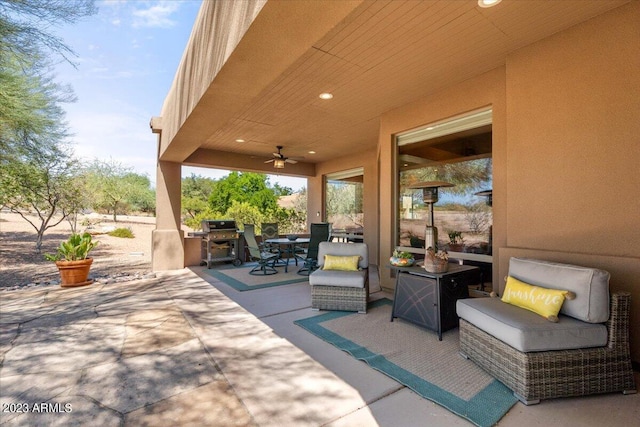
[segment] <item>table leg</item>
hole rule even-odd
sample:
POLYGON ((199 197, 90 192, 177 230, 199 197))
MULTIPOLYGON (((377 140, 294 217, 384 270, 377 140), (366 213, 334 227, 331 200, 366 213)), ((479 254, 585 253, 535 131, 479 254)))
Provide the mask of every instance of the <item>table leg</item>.
POLYGON ((394 297, 392 305, 391 315, 390 322, 393 322, 394 318, 395 318, 394 314, 395 310, 395 305, 397 300, 398 286, 399 278, 400 274, 399 270, 395 272, 396 276, 396 283, 394 291, 394 297))

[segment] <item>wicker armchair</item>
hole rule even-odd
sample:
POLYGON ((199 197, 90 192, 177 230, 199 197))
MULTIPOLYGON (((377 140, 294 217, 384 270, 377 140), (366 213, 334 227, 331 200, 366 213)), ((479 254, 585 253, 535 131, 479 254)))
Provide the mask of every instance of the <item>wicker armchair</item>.
POLYGON ((512 390, 516 396, 525 404, 535 404, 544 399, 623 391, 626 395, 636 391, 630 356, 629 333, 630 294, 626 292, 618 292, 611 295, 610 318, 606 325, 608 332, 608 342, 605 347, 539 352, 520 352, 464 320, 460 318, 460 344, 461 354, 473 361, 512 390))
POLYGON ((360 313, 366 313, 369 293, 368 266, 368 246, 364 243, 352 243, 320 242, 318 252, 318 265, 320 269, 315 270, 309 277, 309 282, 311 286, 311 295, 312 309, 319 310, 356 311, 360 313), (324 270, 325 255, 344 256, 351 256, 356 255, 360 257, 358 263, 359 271, 340 271, 324 270))

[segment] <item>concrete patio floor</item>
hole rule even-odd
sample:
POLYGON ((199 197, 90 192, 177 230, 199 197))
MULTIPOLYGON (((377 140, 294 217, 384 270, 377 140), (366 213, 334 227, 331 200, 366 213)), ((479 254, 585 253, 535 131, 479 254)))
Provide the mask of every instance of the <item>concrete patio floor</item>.
MULTIPOLYGON (((0 396, 2 425, 197 426, 465 426, 471 424, 433 403, 293 324, 294 320, 316 314, 310 308, 310 289, 306 283, 239 292, 205 273, 201 267, 161 273, 154 279, 70 289, 48 288, 0 293, 0 396)), ((554 399, 528 408, 518 402, 500 422, 499 426, 621 426, 640 425, 640 395, 610 394, 580 398, 554 399)), ((383 292, 375 292, 372 297, 391 297, 383 292)))

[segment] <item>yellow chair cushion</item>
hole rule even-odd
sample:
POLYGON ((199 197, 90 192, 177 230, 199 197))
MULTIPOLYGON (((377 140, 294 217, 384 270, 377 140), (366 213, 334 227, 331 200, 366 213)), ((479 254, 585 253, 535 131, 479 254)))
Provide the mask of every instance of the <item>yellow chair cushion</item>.
POLYGON ((569 291, 550 289, 537 286, 531 285, 509 276, 507 280, 506 286, 503 294, 502 301, 534 312, 544 317, 551 322, 558 322, 558 314, 566 297, 571 298, 569 291))
POLYGON ((323 270, 353 271, 358 271, 358 264, 361 257, 358 255, 348 256, 344 256, 324 255, 324 261, 323 270))

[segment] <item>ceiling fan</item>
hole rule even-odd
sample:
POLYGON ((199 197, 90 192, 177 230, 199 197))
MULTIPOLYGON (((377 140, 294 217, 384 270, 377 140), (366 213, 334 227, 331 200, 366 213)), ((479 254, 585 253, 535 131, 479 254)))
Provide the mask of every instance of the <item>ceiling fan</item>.
POLYGON ((273 153, 273 158, 264 162, 264 163, 268 163, 273 162, 274 164, 274 168, 280 169, 285 167, 285 163, 289 163, 294 164, 298 161, 293 159, 285 156, 281 153, 283 146, 277 146, 277 152, 273 153))

